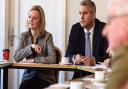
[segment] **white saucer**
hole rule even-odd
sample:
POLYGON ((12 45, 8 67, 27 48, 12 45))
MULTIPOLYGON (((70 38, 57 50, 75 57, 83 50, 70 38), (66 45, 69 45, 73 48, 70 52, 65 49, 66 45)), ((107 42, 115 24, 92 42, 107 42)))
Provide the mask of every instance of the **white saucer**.
POLYGON ((97 80, 94 78, 86 78, 82 79, 82 80, 94 82, 102 83, 106 83, 107 79, 101 80, 97 80))
POLYGON ((60 63, 58 64, 65 65, 71 65, 73 63, 68 63, 62 64, 64 63, 60 63))
POLYGON ((60 83, 56 84, 50 85, 50 87, 54 87, 59 88, 60 87, 65 88, 69 88, 70 85, 69 84, 65 84, 60 83))
POLYGON ((104 83, 108 82, 107 81, 106 79, 102 80, 98 80, 94 79, 94 80, 91 81, 93 82, 104 83))

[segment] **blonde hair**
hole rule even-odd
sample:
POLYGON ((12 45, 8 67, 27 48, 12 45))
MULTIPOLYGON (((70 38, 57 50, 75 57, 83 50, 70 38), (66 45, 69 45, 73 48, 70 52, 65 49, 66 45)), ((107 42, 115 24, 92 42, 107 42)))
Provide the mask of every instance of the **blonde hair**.
POLYGON ((40 23, 42 23, 38 26, 41 26, 39 28, 38 35, 39 37, 44 36, 45 30, 45 25, 46 23, 45 18, 45 14, 43 8, 39 5, 35 5, 33 6, 32 6, 29 12, 33 10, 39 11, 40 15, 40 23))

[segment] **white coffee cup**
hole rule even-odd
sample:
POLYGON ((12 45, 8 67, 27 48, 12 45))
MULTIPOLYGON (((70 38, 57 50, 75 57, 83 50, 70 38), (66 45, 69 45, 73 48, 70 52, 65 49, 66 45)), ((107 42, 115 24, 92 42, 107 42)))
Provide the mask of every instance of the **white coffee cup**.
POLYGON ((98 81, 102 80, 101 81, 105 79, 105 71, 97 71, 99 70, 95 71, 95 80, 100 80, 98 81))
POLYGON ((70 89, 83 89, 83 82, 79 82, 75 81, 76 82, 70 82, 70 89))
POLYGON ((61 64, 69 64, 69 58, 67 57, 62 57, 61 64))

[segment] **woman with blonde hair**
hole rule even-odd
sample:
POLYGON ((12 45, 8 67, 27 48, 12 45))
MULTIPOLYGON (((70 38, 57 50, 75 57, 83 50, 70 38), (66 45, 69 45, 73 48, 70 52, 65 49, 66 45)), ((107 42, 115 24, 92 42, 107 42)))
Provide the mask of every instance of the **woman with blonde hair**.
MULTIPOLYGON (((20 38, 19 36, 18 46, 15 52, 15 53, 14 57, 16 62, 27 63, 25 62, 34 63, 51 64, 55 63, 56 59, 54 48, 53 39, 51 34, 45 30, 45 16, 44 11, 41 6, 37 5, 34 6, 33 5, 28 14, 28 18, 27 22, 28 26, 28 31, 21 33, 20 38)), ((43 89, 45 87, 49 86, 51 84, 55 83, 56 81, 54 73, 54 71, 44 70, 36 70, 26 69, 24 73, 22 81, 20 85, 19 89, 43 89)))

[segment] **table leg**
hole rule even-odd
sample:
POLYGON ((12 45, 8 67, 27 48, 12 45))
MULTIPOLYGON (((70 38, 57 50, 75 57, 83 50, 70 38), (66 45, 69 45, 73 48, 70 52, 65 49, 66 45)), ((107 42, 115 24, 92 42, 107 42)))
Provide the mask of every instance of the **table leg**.
POLYGON ((8 68, 6 67, 4 68, 3 69, 3 89, 8 89, 8 68))
POLYGON ((0 89, 1 89, 1 68, 0 70, 0 89))

